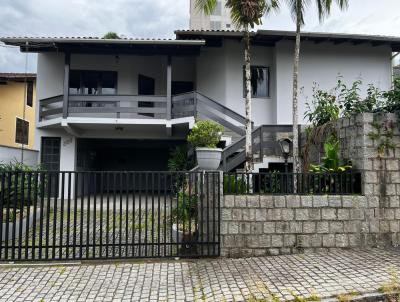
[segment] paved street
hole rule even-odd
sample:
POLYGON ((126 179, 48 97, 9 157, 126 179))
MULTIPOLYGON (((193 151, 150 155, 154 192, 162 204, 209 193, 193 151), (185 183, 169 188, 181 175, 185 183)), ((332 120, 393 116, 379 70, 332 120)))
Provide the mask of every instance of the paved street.
POLYGON ((158 301, 280 301, 289 300, 299 297, 327 298, 346 293, 361 294, 377 292, 379 288, 399 283, 397 273, 400 269, 400 250, 375 250, 366 251, 339 251, 329 254, 311 254, 242 259, 167 260, 163 261, 104 264, 99 265, 89 264, 66 266, 20 266, 8 267, 4 265, 0 267, 0 301, 158 301))

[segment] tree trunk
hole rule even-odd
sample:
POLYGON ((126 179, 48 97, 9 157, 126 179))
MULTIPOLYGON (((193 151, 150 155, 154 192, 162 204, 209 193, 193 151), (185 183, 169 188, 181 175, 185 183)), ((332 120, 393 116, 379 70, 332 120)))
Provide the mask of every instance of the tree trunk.
MULTIPOLYGON (((293 99, 292 103, 293 125, 293 170, 296 174, 300 172, 299 157, 299 150, 298 145, 299 147, 298 118, 298 74, 299 66, 300 44, 301 20, 301 13, 300 9, 297 9, 296 28, 296 38, 294 56, 293 81, 293 99)), ((297 186, 297 181, 294 177, 294 189, 296 192, 297 186)), ((299 7, 299 4, 296 5, 299 7)))
POLYGON ((246 134, 245 145, 245 155, 246 159, 245 168, 245 172, 251 172, 253 169, 252 138, 251 105, 251 71, 250 66, 251 62, 250 51, 250 34, 248 28, 245 28, 244 36, 245 44, 245 97, 246 95, 245 102, 245 130, 246 134))

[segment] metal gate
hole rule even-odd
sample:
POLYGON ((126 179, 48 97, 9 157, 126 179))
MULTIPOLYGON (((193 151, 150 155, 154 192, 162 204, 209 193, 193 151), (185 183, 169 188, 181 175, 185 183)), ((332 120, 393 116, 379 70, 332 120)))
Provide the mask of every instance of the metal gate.
POLYGON ((203 257, 218 256, 220 252, 220 176, 218 172, 78 172, 0 172, 0 252, 0 261, 75 260, 151 258, 170 257, 203 257))

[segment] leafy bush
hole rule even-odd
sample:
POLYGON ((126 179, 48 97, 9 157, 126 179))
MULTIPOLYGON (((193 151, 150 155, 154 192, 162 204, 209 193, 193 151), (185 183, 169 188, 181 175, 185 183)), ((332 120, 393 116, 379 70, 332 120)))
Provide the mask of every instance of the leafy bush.
POLYGON ((339 118, 339 107, 336 101, 336 96, 326 91, 321 90, 317 88, 316 84, 314 84, 313 91, 312 104, 306 103, 307 109, 304 116, 308 121, 316 127, 320 126, 330 121, 335 120, 339 118))
POLYGON ((310 172, 318 173, 325 172, 344 172, 352 169, 352 166, 349 164, 344 165, 340 165, 339 152, 339 141, 336 139, 331 137, 324 145, 324 149, 325 155, 322 160, 322 164, 315 165, 311 164, 310 167, 311 167, 310 172))
POLYGON ((215 148, 219 142, 221 138, 223 130, 224 130, 222 126, 212 121, 207 120, 203 120, 196 123, 193 128, 187 139, 190 144, 194 147, 200 147, 215 148))
POLYGON ((392 113, 399 112, 400 112, 400 78, 396 78, 394 81, 392 89, 382 94, 386 101, 385 105, 383 107, 384 111, 392 113))
MULTIPOLYGON (((36 167, 31 167, 15 161, 7 164, 0 164, 0 181, 2 181, 1 178, 4 177, 4 186, 0 186, 0 195, 2 195, 4 199, 4 206, 14 206, 16 200, 16 206, 20 207, 22 201, 24 206, 30 205, 28 201, 32 202, 35 196, 35 192, 34 187, 37 186, 37 194, 40 195, 42 186, 39 184, 41 180, 40 177, 33 177, 33 172, 41 170, 40 166, 36 167), (29 177, 31 177, 31 190, 28 189, 29 177)), ((42 179, 46 183, 46 179, 42 179)))
POLYGON ((101 38, 106 39, 120 39, 119 35, 117 33, 113 32, 109 32, 107 33, 101 38))
POLYGON ((191 223, 193 224, 197 216, 198 201, 198 197, 194 195, 190 195, 184 192, 179 192, 177 195, 177 203, 176 207, 172 209, 171 214, 171 219, 173 223, 177 223, 180 225, 186 224, 184 225, 187 226, 191 223))
POLYGON ((248 187, 244 178, 240 177, 237 176, 239 175, 230 174, 232 175, 227 174, 229 175, 224 175, 223 180, 223 188, 224 194, 237 194, 242 195, 247 193, 248 191, 248 187))
POLYGON ((188 156, 188 149, 186 145, 181 145, 183 146, 178 146, 171 150, 170 154, 170 158, 168 160, 168 167, 169 171, 187 171, 193 168, 194 166, 194 162, 188 156))

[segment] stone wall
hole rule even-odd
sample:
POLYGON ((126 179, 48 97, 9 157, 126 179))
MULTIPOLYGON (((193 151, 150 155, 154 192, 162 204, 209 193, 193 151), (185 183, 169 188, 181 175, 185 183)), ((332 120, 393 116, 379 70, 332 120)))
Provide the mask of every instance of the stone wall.
MULTIPOLYGON (((341 147, 341 159, 352 161, 354 168, 362 172, 362 196, 263 196, 240 196, 224 195, 221 204, 221 255, 233 257, 271 255, 321 250, 328 250, 334 248, 365 248, 383 246, 398 246, 400 239, 400 136, 397 116, 390 114, 362 114, 351 118, 341 119, 336 123, 336 127, 341 147), (377 130, 372 125, 373 123, 393 129, 393 137, 389 140, 396 146, 394 150, 385 150, 384 154, 377 152, 383 137, 373 141, 369 134, 377 130)), ((319 160, 314 157, 314 163, 319 160)))
POLYGON ((333 248, 357 248, 398 245, 399 240, 400 208, 398 203, 393 203, 388 207, 380 207, 379 198, 375 196, 296 196, 292 195, 284 196, 239 196, 225 195, 221 212, 221 250, 222 256, 235 257, 270 255, 327 250, 333 248))

